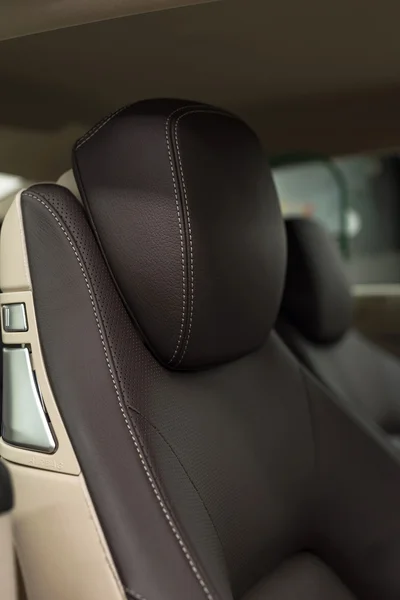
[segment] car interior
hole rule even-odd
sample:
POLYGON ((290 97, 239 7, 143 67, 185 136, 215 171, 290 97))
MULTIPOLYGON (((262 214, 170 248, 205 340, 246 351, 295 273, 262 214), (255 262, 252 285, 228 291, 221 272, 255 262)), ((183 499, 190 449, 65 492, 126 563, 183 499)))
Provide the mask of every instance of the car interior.
POLYGON ((388 434, 395 445, 399 442, 399 416, 398 392, 400 388, 400 362, 398 358, 367 339, 353 324, 353 302, 339 252, 333 241, 321 224, 314 220, 298 217, 285 220, 288 257, 284 292, 282 298, 280 316, 275 326, 280 336, 299 359, 320 380, 335 393, 336 397, 351 405, 358 412, 363 412, 388 434))
POLYGON ((1 320, 0 419, 0 600, 400 600, 400 120, 400 39, 397 32, 400 9, 395 0, 339 0, 335 3, 249 0, 130 0, 70 2, 13 0, 0 5, 0 316, 1 320))

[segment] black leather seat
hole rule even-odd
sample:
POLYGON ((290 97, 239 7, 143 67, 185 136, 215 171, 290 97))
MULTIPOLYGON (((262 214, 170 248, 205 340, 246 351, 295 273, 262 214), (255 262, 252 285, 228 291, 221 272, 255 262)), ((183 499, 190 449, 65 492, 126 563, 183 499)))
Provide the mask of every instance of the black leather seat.
POLYGON ((39 184, 22 193, 21 204, 36 313, 46 366, 57 402, 82 469, 127 598, 139 600, 351 600, 398 600, 400 596, 400 466, 391 446, 351 415, 308 374, 272 331, 280 305, 286 262, 284 227, 266 158, 254 133, 236 117, 206 105, 168 100, 137 103, 104 120, 74 146, 74 169, 84 207, 63 186, 39 184))
POLYGON ((349 287, 337 248, 323 227, 316 222, 308 219, 297 218, 286 220, 288 248, 288 267, 280 317, 277 329, 284 341, 307 367, 340 398, 384 430, 395 444, 400 446, 400 364, 397 359, 369 341, 352 327, 352 300, 349 287))

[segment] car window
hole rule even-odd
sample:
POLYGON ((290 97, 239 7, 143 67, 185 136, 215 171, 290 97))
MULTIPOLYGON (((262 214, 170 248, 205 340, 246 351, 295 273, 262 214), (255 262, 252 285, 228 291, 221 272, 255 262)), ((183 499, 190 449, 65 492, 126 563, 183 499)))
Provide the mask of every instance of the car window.
POLYGON ((27 184, 26 180, 18 176, 5 173, 0 173, 0 201, 19 189, 23 188, 27 184))
POLYGON ((275 167, 273 173, 284 216, 302 215, 315 218, 322 222, 330 232, 339 246, 345 265, 348 276, 352 284, 400 284, 400 160, 396 154, 381 156, 349 156, 330 159, 321 159, 302 162, 293 162, 275 167))

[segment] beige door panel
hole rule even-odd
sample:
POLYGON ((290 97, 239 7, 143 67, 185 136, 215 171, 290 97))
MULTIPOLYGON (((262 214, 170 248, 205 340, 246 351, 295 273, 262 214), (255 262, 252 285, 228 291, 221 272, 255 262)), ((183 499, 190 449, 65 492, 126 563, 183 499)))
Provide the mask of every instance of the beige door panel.
POLYGON ((1 231, 0 258, 0 278, 1 288, 3 292, 14 291, 27 291, 32 289, 31 284, 25 240, 21 210, 20 192, 19 191, 8 210, 4 219, 1 231))
POLYGON ((33 303, 32 292, 10 292, 0 294, 0 305, 18 303, 23 303, 26 309, 28 328, 27 332, 10 333, 4 331, 4 323, 2 323, 2 339, 4 345, 27 345, 31 352, 32 367, 35 372, 37 380, 56 440, 56 451, 52 454, 47 454, 17 447, 0 440, 0 452, 3 457, 10 461, 44 469, 63 472, 78 475, 80 468, 54 399, 44 364, 39 340, 33 303))
POLYGON ((2 600, 17 600, 16 574, 13 547, 11 523, 11 516, 9 512, 7 512, 0 515, 0 591, 2 600))
POLYGON ((7 463, 12 478, 15 495, 15 507, 12 515, 14 542, 21 569, 28 600, 123 600, 125 596, 90 498, 82 475, 77 476, 31 468, 11 463, 7 463))

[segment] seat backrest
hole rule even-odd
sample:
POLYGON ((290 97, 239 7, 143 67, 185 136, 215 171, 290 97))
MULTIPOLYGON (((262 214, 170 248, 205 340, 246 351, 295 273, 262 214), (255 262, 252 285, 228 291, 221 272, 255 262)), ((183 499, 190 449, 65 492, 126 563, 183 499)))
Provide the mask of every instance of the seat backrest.
POLYGON ((64 186, 36 185, 18 195, 4 222, 0 260, 14 259, 14 270, 0 270, 3 303, 26 302, 29 329, 17 334, 2 332, 6 345, 29 347, 55 447, 46 453, 1 442, 1 451, 12 467, 16 490, 16 538, 28 594, 34 599, 231 600, 321 600, 398 600, 400 593, 400 465, 390 446, 365 424, 351 415, 308 374, 272 331, 282 295, 286 259, 284 227, 265 155, 254 133, 235 116, 203 104, 168 100, 137 103, 109 116, 78 141, 74 149, 74 171, 83 205, 64 186))
POLYGON ((400 361, 363 337, 352 325, 352 298, 340 256, 336 246, 322 225, 313 220, 302 218, 286 219, 286 227, 288 247, 288 262, 284 295, 277 330, 285 342, 305 365, 340 398, 369 418, 391 436, 396 444, 400 438, 400 361))

